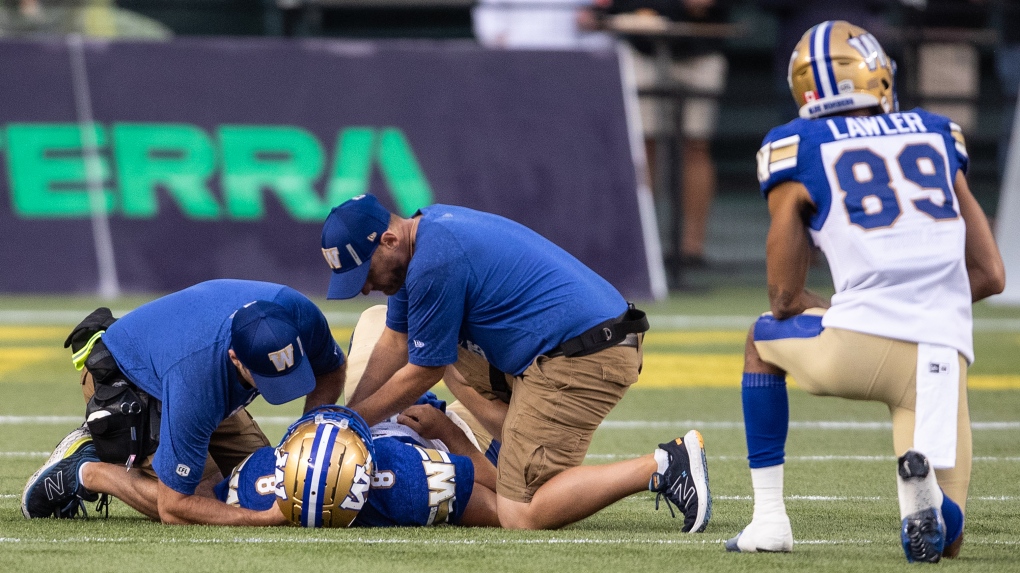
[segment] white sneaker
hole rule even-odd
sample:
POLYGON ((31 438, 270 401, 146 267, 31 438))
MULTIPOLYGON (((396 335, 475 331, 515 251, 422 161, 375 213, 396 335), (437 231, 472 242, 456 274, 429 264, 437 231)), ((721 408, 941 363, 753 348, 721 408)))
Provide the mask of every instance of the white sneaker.
POLYGON ((753 519, 751 523, 737 536, 725 542, 726 551, 751 553, 758 552, 792 552, 794 543, 789 517, 785 514, 753 519))

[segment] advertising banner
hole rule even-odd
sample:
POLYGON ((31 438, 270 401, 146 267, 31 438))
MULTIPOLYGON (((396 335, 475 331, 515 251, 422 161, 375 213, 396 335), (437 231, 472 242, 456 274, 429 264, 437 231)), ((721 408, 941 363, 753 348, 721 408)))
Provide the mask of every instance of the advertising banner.
POLYGON ((429 203, 455 204, 497 213, 529 226, 581 259, 632 299, 652 298, 648 253, 641 216, 616 52, 491 51, 461 42, 403 42, 258 39, 177 39, 166 43, 57 40, 0 42, 0 139, 0 292, 95 292, 104 278, 124 292, 169 292, 209 278, 230 277, 282 282, 314 296, 324 296, 330 272, 320 252, 321 223, 331 207, 357 194, 375 193, 388 208, 407 217, 429 203))

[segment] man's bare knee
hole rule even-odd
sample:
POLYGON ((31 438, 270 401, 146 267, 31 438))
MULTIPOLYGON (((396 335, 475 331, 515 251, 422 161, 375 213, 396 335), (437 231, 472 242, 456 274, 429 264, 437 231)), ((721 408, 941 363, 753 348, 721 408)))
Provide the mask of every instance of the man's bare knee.
POLYGON ((500 496, 497 500, 497 513, 501 528, 507 529, 530 530, 539 530, 551 528, 547 521, 542 519, 537 507, 532 503, 512 501, 500 496))

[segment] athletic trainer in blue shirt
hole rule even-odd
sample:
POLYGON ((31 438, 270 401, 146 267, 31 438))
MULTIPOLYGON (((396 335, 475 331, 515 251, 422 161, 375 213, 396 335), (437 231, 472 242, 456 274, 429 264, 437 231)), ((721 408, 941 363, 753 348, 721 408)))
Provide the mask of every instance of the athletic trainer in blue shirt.
MULTIPOLYGON (((125 472, 123 459, 114 464, 104 453, 103 421, 120 413, 90 408, 89 425, 73 432, 78 443, 60 444, 63 455, 51 460, 28 482, 22 509, 28 517, 75 515, 64 506, 79 499, 94 499, 97 494, 111 494, 146 515, 164 522, 236 525, 268 525, 286 523, 281 512, 256 512, 228 506, 212 498, 210 488, 243 458, 269 442, 243 408, 260 394, 271 404, 282 404, 306 395, 306 410, 323 403, 335 403, 344 384, 344 358, 321 311, 307 298, 288 286, 236 279, 205 282, 145 304, 110 325, 98 343, 113 356, 121 379, 133 384, 142 396, 159 401, 158 444, 151 459, 126 461, 132 470, 125 472), (56 496, 46 482, 58 482, 72 485, 56 496), (96 453, 90 456, 85 453, 94 438, 96 453)), ((87 399, 112 387, 110 379, 90 370, 87 361, 83 379, 87 399)))
POLYGON ((450 365, 481 395, 500 397, 506 418, 490 416, 473 405, 468 396, 456 395, 480 420, 500 420, 489 432, 503 438, 499 461, 496 505, 501 526, 515 528, 555 528, 577 521, 626 496, 651 486, 676 502, 687 517, 684 531, 703 529, 711 513, 700 436, 696 431, 673 445, 666 444, 654 454, 616 464, 580 467, 595 429, 637 379, 640 368, 642 333, 649 328, 644 313, 630 306, 612 285, 564 250, 528 228, 500 216, 450 205, 431 205, 408 219, 390 214, 371 194, 342 203, 329 214, 322 233, 322 252, 333 272, 328 298, 347 298, 377 290, 389 295, 386 326, 349 405, 373 425, 408 406, 440 380, 450 365), (488 369, 468 365, 477 360, 488 361, 488 369), (693 480, 689 487, 675 487, 683 479, 693 480))

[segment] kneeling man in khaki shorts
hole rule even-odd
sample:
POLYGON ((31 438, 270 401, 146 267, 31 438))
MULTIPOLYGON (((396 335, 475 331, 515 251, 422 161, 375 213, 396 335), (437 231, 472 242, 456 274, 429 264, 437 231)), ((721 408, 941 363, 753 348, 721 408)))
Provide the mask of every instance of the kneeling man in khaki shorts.
POLYGON ((644 313, 630 306, 609 283, 566 252, 528 228, 498 216, 450 205, 431 205, 408 219, 391 214, 368 194, 340 204, 328 216, 322 235, 323 253, 333 272, 328 298, 348 298, 375 290, 389 295, 384 325, 349 404, 371 425, 405 409, 452 371, 474 390, 474 403, 461 391, 457 396, 502 444, 497 465, 496 513, 503 528, 553 529, 584 518, 626 496, 649 488, 679 507, 685 517, 682 531, 703 531, 712 513, 702 439, 696 431, 660 446, 655 453, 619 463, 596 466, 581 466, 596 428, 637 379, 640 370, 642 333, 649 328, 644 313), (506 404, 494 409, 481 393, 506 404))

